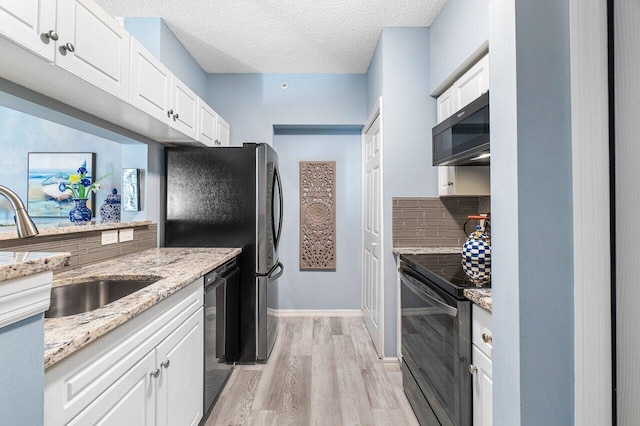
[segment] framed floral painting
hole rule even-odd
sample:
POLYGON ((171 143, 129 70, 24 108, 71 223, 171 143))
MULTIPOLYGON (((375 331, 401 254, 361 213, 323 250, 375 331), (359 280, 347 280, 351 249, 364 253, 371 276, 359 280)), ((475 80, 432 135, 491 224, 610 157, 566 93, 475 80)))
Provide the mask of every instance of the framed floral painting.
MULTIPOLYGON (((86 178, 92 180, 95 176, 95 153, 69 152, 65 153, 57 152, 34 152, 28 154, 28 178, 27 209, 30 217, 68 218, 69 210, 74 207, 73 194, 64 186, 72 183, 73 175, 77 175, 83 166, 86 170, 86 178)), ((89 191, 87 206, 92 210, 95 217, 95 195, 89 191)))

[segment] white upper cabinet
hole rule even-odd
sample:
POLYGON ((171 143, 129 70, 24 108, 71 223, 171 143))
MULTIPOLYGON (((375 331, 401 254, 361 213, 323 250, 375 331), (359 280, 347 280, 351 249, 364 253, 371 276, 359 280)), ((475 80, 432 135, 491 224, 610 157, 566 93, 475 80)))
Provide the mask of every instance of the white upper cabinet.
POLYGON ((452 87, 453 91, 454 108, 450 115, 464 107, 477 98, 489 89, 489 56, 485 55, 455 82, 452 87))
POLYGON ((230 127, 228 123, 219 115, 217 115, 217 137, 215 143, 216 146, 229 146, 230 142, 230 127))
POLYGON ((199 98, 198 101, 199 102, 198 109, 199 113, 198 134, 198 141, 207 146, 212 147, 220 147, 229 145, 229 140, 230 128, 228 123, 207 104, 199 98))
POLYGON ((58 14, 57 24, 59 39, 58 44, 59 48, 56 58, 56 64, 102 89, 126 101, 129 95, 129 63, 130 35, 122 26, 91 0, 58 0, 58 14))
POLYGON ((169 113, 171 96, 171 74, 167 67, 162 64, 159 60, 138 42, 135 38, 131 37, 131 61, 130 84, 130 93, 129 102, 136 107, 159 120, 169 124, 171 117, 169 113))
POLYGON ((169 112, 171 116, 171 126, 188 137, 193 140, 198 140, 197 135, 198 131, 197 124, 198 112, 197 108, 198 104, 198 97, 194 92, 174 75, 172 75, 171 96, 171 104, 169 112))
POLYGON ((454 105, 453 93, 454 93, 453 87, 451 87, 442 94, 437 98, 437 123, 440 123, 450 116, 455 112, 454 105))
POLYGON ((0 0, 0 33, 14 42, 53 63, 55 57, 56 40, 59 38, 56 30, 56 0, 0 0))
POLYGON ((210 106, 200 99, 198 99, 199 122, 198 125, 198 141, 207 146, 211 147, 216 146, 217 114, 210 106))
POLYGON ((4 61, 0 67, 0 77, 100 118, 158 141, 179 142, 209 146, 229 145, 229 125, 165 66, 124 29, 118 22, 91 0, 0 0, 0 57, 12 59, 4 61))

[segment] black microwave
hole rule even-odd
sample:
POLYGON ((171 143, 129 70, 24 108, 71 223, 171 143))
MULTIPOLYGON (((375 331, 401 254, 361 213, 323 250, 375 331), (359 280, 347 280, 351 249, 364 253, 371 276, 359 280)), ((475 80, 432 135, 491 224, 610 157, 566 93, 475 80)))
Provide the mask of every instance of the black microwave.
POLYGON ((432 134, 433 154, 433 166, 486 165, 490 163, 489 103, 489 92, 487 92, 433 128, 432 134))

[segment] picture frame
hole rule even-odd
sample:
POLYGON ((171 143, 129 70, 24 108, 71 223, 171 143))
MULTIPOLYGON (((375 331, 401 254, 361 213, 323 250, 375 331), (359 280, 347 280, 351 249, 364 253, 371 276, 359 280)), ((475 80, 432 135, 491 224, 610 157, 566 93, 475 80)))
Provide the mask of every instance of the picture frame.
POLYGON ((123 211, 141 211, 140 202, 140 169, 134 168, 122 168, 122 183, 121 181, 122 194, 121 203, 123 211))
MULTIPOLYGON (((68 179, 71 174, 77 174, 77 170, 86 162, 87 178, 95 179, 96 154, 91 152, 29 152, 27 162, 27 210, 29 215, 34 218, 68 218, 69 212, 74 206, 70 191, 59 191, 59 184, 63 182, 69 183, 68 179)), ((86 206, 92 210, 93 217, 95 217, 95 194, 91 193, 86 206)))

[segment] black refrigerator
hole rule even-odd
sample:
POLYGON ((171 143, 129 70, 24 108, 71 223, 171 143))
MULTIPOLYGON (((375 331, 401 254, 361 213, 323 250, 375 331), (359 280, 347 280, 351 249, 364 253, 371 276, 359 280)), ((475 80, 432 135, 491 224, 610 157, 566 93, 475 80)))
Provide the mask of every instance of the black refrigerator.
POLYGON ((278 319, 274 314, 278 307, 278 278, 284 273, 284 267, 279 260, 278 251, 282 226, 283 200, 277 153, 267 143, 246 143, 241 147, 207 148, 166 148, 166 196, 165 247, 241 247, 242 252, 239 258, 240 276, 240 346, 238 362, 243 363, 263 362, 267 360, 273 348, 278 330, 278 319))

